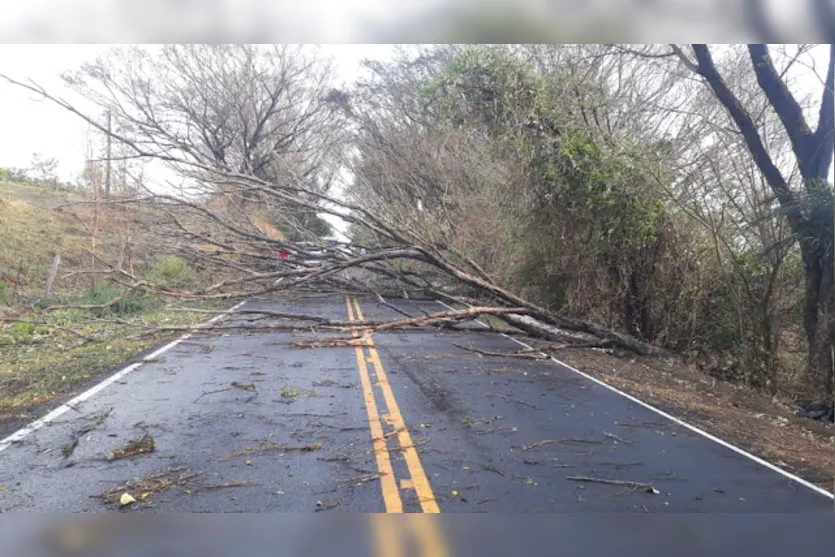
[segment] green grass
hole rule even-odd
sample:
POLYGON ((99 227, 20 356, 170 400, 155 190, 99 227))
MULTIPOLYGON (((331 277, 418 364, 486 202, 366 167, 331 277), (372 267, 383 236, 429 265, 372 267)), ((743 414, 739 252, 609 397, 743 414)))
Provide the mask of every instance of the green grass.
MULTIPOLYGON (((0 421, 14 419, 31 418, 30 411, 61 396, 69 394, 101 373, 116 367, 137 354, 178 335, 176 332, 151 332, 146 327, 157 325, 187 325, 208 319, 205 314, 173 311, 156 308, 136 313, 128 317, 121 315, 120 319, 131 318, 131 326, 89 321, 93 314, 79 310, 60 310, 41 322, 35 322, 33 314, 19 322, 0 327, 0 421)), ((204 309, 222 307, 217 304, 201 304, 204 309)))
MULTIPOLYGON (((0 421, 27 417, 38 406, 70 393, 103 372, 118 366, 138 353, 179 334, 150 330, 155 325, 186 325, 207 319, 205 314, 166 310, 164 297, 133 291, 108 307, 89 309, 64 309, 45 314, 32 312, 34 307, 42 309, 51 305, 95 306, 107 304, 124 293, 124 287, 83 273, 56 281, 50 300, 42 300, 49 269, 56 254, 62 256, 59 277, 91 269, 92 259, 87 250, 91 248, 94 229, 96 254, 106 260, 115 261, 123 243, 127 222, 121 213, 83 205, 60 211, 54 210, 61 204, 84 200, 83 193, 37 184, 0 182, 0 317, 5 318, 0 324, 0 421), (118 320, 128 324, 107 323, 118 320)), ((186 288, 200 284, 201 277, 182 259, 170 255, 154 259, 136 258, 136 271, 141 277, 171 288, 186 288)), ((188 307, 215 309, 229 304, 197 304, 188 307)))

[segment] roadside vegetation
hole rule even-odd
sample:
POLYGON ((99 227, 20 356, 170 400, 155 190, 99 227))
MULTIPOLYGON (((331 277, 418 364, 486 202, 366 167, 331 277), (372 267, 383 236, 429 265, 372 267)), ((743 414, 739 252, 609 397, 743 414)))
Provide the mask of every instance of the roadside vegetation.
MULTIPOLYGON (((110 216, 103 210, 98 216, 97 242, 93 246, 85 217, 89 215, 77 208, 70 212, 55 209, 63 204, 87 200, 87 192, 65 185, 29 179, 18 173, 17 182, 0 181, 0 347, 0 424, 31 418, 29 412, 60 397, 68 395, 103 372, 111 370, 137 354, 180 333, 158 329, 162 327, 187 326, 206 319, 206 315, 182 310, 186 308, 203 309, 221 309, 229 306, 228 302, 174 303, 163 296, 131 290, 95 273, 85 273, 111 258, 115 261, 125 229, 122 215, 110 216), (45 287, 55 255, 61 256, 61 264, 49 298, 45 298, 45 287)), ((140 254, 130 262, 144 279, 172 288, 190 288, 205 279, 184 260, 174 255, 140 254)))
MULTIPOLYGON (((829 163, 816 178, 803 169, 805 154, 788 137, 799 133, 773 105, 773 77, 753 70, 751 59, 763 53, 739 47, 699 50, 701 62, 681 48, 586 45, 466 45, 404 49, 392 62, 368 64, 369 74, 354 90, 354 98, 374 116, 360 134, 355 199, 419 230, 422 237, 472 259, 494 282, 558 314, 591 320, 681 356, 719 379, 745 385, 788 400, 805 397, 828 399, 832 390, 832 368, 826 355, 832 339, 832 185, 825 182, 829 163), (706 70, 708 63, 717 65, 724 86, 728 86, 762 138, 748 140, 713 90, 718 78, 706 70), (766 179, 750 151, 761 142, 768 146, 768 158, 781 168, 766 179), (807 245, 808 234, 815 237, 814 247, 807 245)), ((827 85, 810 97, 790 71, 807 56, 811 45, 772 48, 775 70, 795 94, 798 114, 810 122, 806 133, 831 162, 832 141, 820 139, 832 130, 831 63, 827 85)))
MULTIPOLYGON (((420 326, 463 326, 476 317, 550 342, 549 351, 582 349, 592 367, 601 349, 618 358, 663 358, 702 381, 715 380, 792 409, 811 401, 832 407, 835 316, 832 139, 835 129, 835 48, 830 45, 440 45, 403 47, 388 61, 366 62, 363 77, 339 89, 331 65, 307 48, 285 45, 167 45, 151 53, 139 47, 118 48, 64 78, 69 89, 112 117, 112 129, 59 94, 8 76, 7 81, 82 116, 98 134, 87 158, 91 161, 74 190, 49 179, 49 162, 40 160, 27 180, 70 199, 58 210, 33 209, 38 203, 10 199, 0 208, 11 216, 0 256, 0 278, 13 311, 3 332, 17 359, 49 334, 104 335, 104 354, 139 349, 120 320, 158 324, 171 317, 167 304, 217 304, 253 296, 341 290, 372 297, 384 305, 389 297, 440 299, 458 309, 428 314, 417 308, 394 321, 339 320, 330 316, 299 314, 261 315, 247 325, 275 330, 314 329, 334 335, 321 345, 345 346, 358 330, 366 334, 420 326), (152 161, 176 178, 160 184, 145 178, 140 161, 152 161), (325 240, 333 231, 322 215, 341 222, 353 245, 339 246, 325 240), (42 294, 52 261, 60 248, 62 261, 53 295, 42 294), (104 134, 114 152, 101 157, 104 134), (115 161, 106 173, 102 160, 115 161)), ((51 392, 54 377, 32 396, 51 392)), ((22 371, 14 385, 30 385, 22 371)))

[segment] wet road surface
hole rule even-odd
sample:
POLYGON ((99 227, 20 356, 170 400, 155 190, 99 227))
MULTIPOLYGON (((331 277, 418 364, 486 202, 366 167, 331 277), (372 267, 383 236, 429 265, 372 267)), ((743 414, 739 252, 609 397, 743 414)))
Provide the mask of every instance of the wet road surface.
MULTIPOLYGON (((671 421, 551 361, 480 355, 466 348, 509 353, 519 348, 509 339, 492 333, 401 330, 362 341, 360 346, 297 348, 291 343, 329 336, 307 332, 254 332, 195 335, 147 361, 35 431, 6 445, 0 454, 0 511, 95 512, 119 508, 119 497, 126 492, 137 500, 124 510, 173 512, 468 513, 758 513, 833 512, 832 499, 671 421), (138 454, 122 459, 120 451, 138 454)), ((370 302, 332 296, 298 302, 250 301, 245 307, 355 318, 394 317, 392 310, 370 302)), ((414 305, 401 301, 404 310, 417 314, 414 305)))

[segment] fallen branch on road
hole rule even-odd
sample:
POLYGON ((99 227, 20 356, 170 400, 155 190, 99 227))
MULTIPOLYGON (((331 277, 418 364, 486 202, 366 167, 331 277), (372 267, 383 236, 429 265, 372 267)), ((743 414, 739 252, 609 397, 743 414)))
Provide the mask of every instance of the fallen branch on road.
POLYGON ((620 480, 615 480, 582 476, 566 476, 566 479, 573 481, 596 483, 629 487, 640 489, 647 492, 657 494, 660 492, 650 483, 620 480))
POLYGON ((527 445, 522 445, 520 448, 525 451, 533 450, 542 446, 551 444, 574 443, 597 444, 603 443, 598 440, 579 438, 572 438, 570 439, 548 440, 543 440, 527 445))
POLYGON ((538 352, 535 353, 531 352, 523 352, 523 351, 512 353, 508 353, 484 350, 473 347, 466 347, 455 343, 451 343, 456 347, 465 350, 481 355, 487 356, 504 357, 513 357, 527 359, 540 360, 540 361, 549 359, 548 356, 538 352))

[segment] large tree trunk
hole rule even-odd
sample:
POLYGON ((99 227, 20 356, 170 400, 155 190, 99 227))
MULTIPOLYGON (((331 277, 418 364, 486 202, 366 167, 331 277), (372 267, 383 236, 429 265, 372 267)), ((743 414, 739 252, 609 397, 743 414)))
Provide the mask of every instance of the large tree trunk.
POLYGON ((835 284, 833 284, 833 259, 831 250, 817 245, 812 241, 801 242, 806 277, 804 313, 804 325, 808 343, 808 375, 810 384, 821 394, 833 394, 833 367, 832 352, 835 317, 835 284))
POLYGON ((695 44, 691 46, 696 57, 696 64, 677 51, 685 63, 704 78, 737 125, 757 165, 779 201, 801 248, 806 282, 805 288, 804 325, 809 348, 807 373, 810 385, 823 395, 831 395, 833 391, 833 332, 835 328, 835 297, 833 280, 833 260, 835 224, 833 220, 833 191, 827 180, 833 157, 833 134, 835 130, 835 45, 830 45, 830 54, 816 130, 812 130, 807 123, 801 107, 776 69, 764 44, 749 44, 748 49, 759 86, 780 119, 788 136, 804 182, 803 191, 794 191, 772 159, 751 116, 719 74, 707 45, 695 44))

